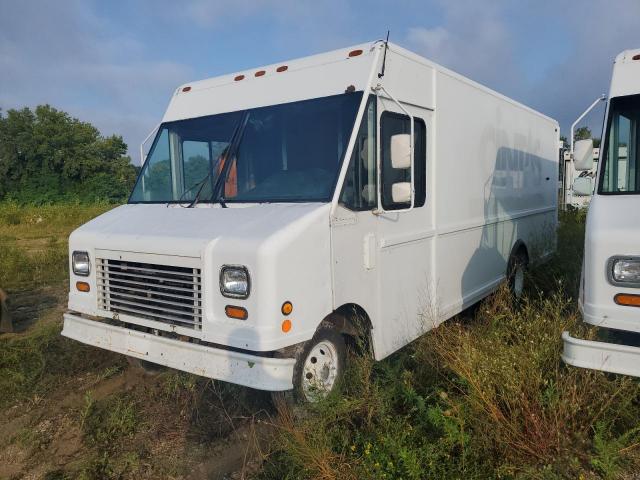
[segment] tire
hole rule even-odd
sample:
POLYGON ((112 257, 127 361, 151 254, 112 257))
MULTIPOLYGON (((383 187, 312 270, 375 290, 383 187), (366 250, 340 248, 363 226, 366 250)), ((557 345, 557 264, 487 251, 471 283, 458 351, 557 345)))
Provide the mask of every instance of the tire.
POLYGON ((146 375, 150 376, 154 376, 166 371, 167 367, 147 361, 132 357, 126 356, 127 361, 131 367, 135 369, 140 371, 146 375))
POLYGON ((281 401, 289 405, 296 404, 315 403, 339 389, 346 365, 346 345, 343 337, 332 325, 323 323, 316 332, 314 337, 297 350, 295 357, 296 361, 293 373, 293 390, 282 392, 272 392, 272 399, 277 408, 281 401))
POLYGON ((525 251, 521 248, 511 255, 508 263, 507 272, 507 285, 514 299, 518 301, 522 298, 524 289, 525 276, 528 265, 528 257, 525 251))

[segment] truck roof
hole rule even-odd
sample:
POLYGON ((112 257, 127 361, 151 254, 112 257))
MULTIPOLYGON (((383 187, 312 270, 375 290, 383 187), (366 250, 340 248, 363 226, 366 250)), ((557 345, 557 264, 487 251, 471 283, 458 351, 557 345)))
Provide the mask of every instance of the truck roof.
POLYGON ((609 98, 620 96, 640 94, 640 85, 638 81, 640 78, 640 49, 630 49, 624 51, 617 55, 614 63, 609 98))
MULTIPOLYGON (((357 91, 367 89, 373 80, 370 76, 372 72, 373 62, 380 61, 384 41, 377 40, 306 57, 285 61, 183 84, 176 89, 164 117, 163 122, 259 107, 339 94, 352 86, 357 91)), ((389 41, 389 51, 412 61, 469 84, 479 89, 556 123, 553 119, 462 75, 461 75, 389 41)), ((434 109, 436 105, 422 105, 434 109)))

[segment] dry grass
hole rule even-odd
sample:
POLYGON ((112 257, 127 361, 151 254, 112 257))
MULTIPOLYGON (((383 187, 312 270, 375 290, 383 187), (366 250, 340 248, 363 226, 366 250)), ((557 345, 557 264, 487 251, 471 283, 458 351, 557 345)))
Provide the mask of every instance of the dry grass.
POLYGON ((517 305, 503 289, 480 304, 472 319, 461 317, 450 320, 385 361, 379 363, 355 357, 344 385, 343 397, 332 397, 312 408, 306 417, 293 421, 290 416, 280 413, 280 442, 268 458, 261 478, 381 479, 464 478, 623 478, 640 469, 640 387, 635 379, 565 366, 561 361, 561 332, 568 329, 587 338, 596 334, 581 324, 575 302, 582 256, 584 214, 563 214, 556 257, 530 275, 528 297, 517 305))

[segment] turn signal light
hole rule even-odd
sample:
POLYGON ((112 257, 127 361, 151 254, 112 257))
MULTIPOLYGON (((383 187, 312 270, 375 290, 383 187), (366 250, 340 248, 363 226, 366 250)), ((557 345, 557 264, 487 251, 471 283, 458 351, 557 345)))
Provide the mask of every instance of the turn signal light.
POLYGON ((79 281, 76 283, 76 287, 78 291, 83 292, 89 292, 90 290, 90 286, 87 282, 83 282, 79 281))
POLYGON ((619 305, 626 306, 640 307, 640 295, 634 294, 617 294, 614 298, 615 303, 619 305))
POLYGON ((289 315, 291 314, 293 310, 293 306, 291 302, 287 301, 282 304, 281 311, 283 315, 289 315))
POLYGON ((228 317, 241 320, 246 320, 248 317, 248 313, 246 309, 242 307, 227 305, 225 308, 225 312, 228 317))

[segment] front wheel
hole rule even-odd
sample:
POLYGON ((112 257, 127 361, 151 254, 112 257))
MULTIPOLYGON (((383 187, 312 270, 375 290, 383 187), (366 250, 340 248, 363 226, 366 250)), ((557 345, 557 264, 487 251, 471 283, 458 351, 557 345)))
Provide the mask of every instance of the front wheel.
POLYGON ((346 346, 343 336, 334 328, 330 325, 322 325, 316 332, 313 338, 297 351, 293 375, 293 391, 285 392, 275 392, 272 396, 276 404, 283 400, 289 403, 313 403, 319 401, 338 389, 346 366, 346 346))

